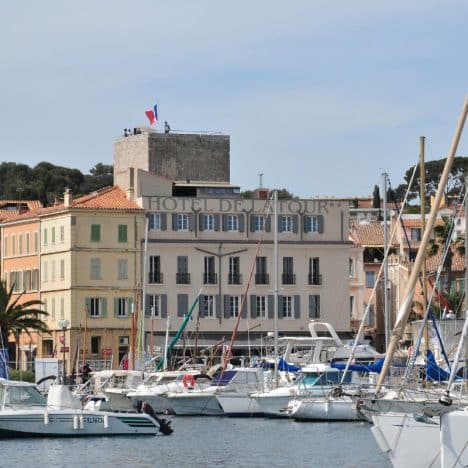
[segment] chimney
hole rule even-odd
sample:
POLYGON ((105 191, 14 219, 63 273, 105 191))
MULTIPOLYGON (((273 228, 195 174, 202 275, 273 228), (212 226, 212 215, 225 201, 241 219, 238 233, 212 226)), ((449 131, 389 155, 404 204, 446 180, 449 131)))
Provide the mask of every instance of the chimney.
POLYGON ((73 199, 72 190, 68 188, 65 188, 64 197, 64 206, 66 207, 70 207, 72 204, 73 199))

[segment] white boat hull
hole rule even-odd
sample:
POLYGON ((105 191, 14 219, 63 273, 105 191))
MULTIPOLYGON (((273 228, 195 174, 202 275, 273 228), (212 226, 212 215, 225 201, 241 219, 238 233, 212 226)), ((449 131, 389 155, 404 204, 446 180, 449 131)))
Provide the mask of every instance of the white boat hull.
POLYGON ((66 410, 50 410, 46 411, 42 410, 23 411, 19 410, 9 411, 2 411, 0 415, 0 438, 47 437, 69 437, 127 435, 155 435, 159 430, 159 426, 148 414, 138 413, 111 413, 96 411, 66 410))
POLYGON ((313 420, 336 421, 361 421, 366 419, 362 414, 357 411, 356 406, 356 402, 352 399, 348 397, 343 397, 339 398, 332 398, 328 399, 324 398, 295 400, 290 403, 289 416, 298 420, 313 420))
POLYGON ((215 395, 213 394, 195 394, 182 393, 178 394, 174 394, 167 396, 167 403, 176 415, 205 416, 215 416, 224 415, 224 412, 215 395))
POLYGON ((440 441, 441 447, 441 464, 442 468, 455 467, 464 467, 468 466, 468 408, 463 411, 455 411, 441 415, 441 422, 440 441))
POLYGON ((224 394, 219 391, 216 396, 224 412, 227 416, 262 416, 263 412, 258 404, 256 399, 250 397, 249 395, 232 393, 233 394, 224 394))

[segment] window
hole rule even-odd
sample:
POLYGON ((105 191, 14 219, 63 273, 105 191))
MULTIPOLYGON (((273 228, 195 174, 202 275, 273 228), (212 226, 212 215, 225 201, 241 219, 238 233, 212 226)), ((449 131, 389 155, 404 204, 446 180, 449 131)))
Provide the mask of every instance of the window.
POLYGON ((240 263, 240 257, 229 257, 229 265, 228 284, 241 284, 240 263))
POLYGON ((147 307, 149 311, 149 315, 155 317, 161 317, 161 295, 149 295, 147 296, 148 300, 148 304, 147 307))
POLYGON ((320 318, 320 295, 310 295, 309 298, 309 318, 313 319, 317 319, 320 318))
POLYGON ((52 227, 51 230, 51 243, 54 244, 55 244, 55 227, 52 227))
POLYGON ((152 230, 162 230, 162 220, 161 213, 150 213, 149 218, 149 229, 152 230))
POLYGON ((373 271, 367 271, 366 274, 366 288, 373 288, 375 283, 375 272, 373 271))
POLYGON ((283 284, 295 284, 295 277, 294 270, 293 257, 283 257, 283 271, 282 280, 283 284))
POLYGON ((30 252, 30 233, 28 232, 27 231, 25 239, 26 241, 25 250, 26 248, 26 253, 29 254, 30 252))
POLYGON ((263 256, 260 256, 256 258, 256 269, 255 280, 256 284, 269 284, 269 276, 267 272, 267 257, 263 256))
POLYGON ((202 315, 207 318, 215 318, 216 316, 215 303, 216 303, 215 298, 215 296, 211 295, 205 295, 203 296, 202 297, 202 315))
POLYGON ((232 231, 230 232, 237 231, 238 231, 238 216, 236 215, 228 215, 227 218, 227 231, 232 231))
POLYGON ((55 320, 56 318, 56 303, 55 298, 52 298, 51 301, 51 314, 52 320, 55 320))
POLYGON ((188 231, 189 229, 189 215, 187 214, 178 214, 177 217, 177 230, 180 231, 188 231))
POLYGON ((241 301, 241 297, 239 296, 229 296, 229 316, 232 318, 237 317, 239 314, 241 301))
POLYGON ((38 269, 34 269, 33 271, 32 269, 31 288, 31 289, 37 291, 39 287, 39 271, 38 269))
POLYGON ((31 289, 31 270, 26 270, 24 271, 23 272, 23 289, 26 291, 30 291, 31 289))
POLYGON ((16 255, 16 237, 13 235, 11 238, 11 255, 14 256, 16 255))
POLYGON ((283 232, 293 232, 293 220, 292 216, 286 215, 285 216, 281 216, 280 221, 280 231, 283 232))
POLYGON ((293 297, 291 296, 282 296, 282 302, 280 305, 283 319, 284 318, 293 318, 293 297))
POLYGON ((186 256, 177 256, 177 264, 176 283, 179 284, 190 284, 190 275, 188 272, 188 257, 186 256))
POLYGON ((350 277, 354 277, 355 275, 355 263, 353 258, 349 258, 349 275, 350 277))
POLYGON ((350 316, 352 317, 354 314, 354 300, 355 300, 354 296, 350 296, 349 299, 349 306, 350 316))
POLYGON ((128 279, 128 263, 127 259, 118 259, 118 278, 119 280, 128 279))
POLYGON ((131 311, 131 304, 132 300, 130 298, 118 297, 120 298, 115 298, 115 304, 114 315, 117 317, 127 317, 130 315, 131 311))
POLYGON ((60 226, 60 242, 63 243, 64 241, 65 234, 64 233, 64 226, 60 226))
POLYGON ((103 303, 102 298, 97 297, 93 297, 86 300, 86 304, 88 309, 88 313, 90 317, 101 317, 103 314, 103 303))
POLYGON ((267 297, 265 296, 256 296, 256 312, 257 318, 266 318, 267 316, 267 297))
POLYGON ((91 227, 91 241, 94 242, 99 242, 100 240, 100 226, 101 228, 100 224, 92 224, 91 227))
POLYGON ((5 257, 8 256, 8 242, 9 240, 7 236, 5 236, 3 240, 4 242, 4 248, 3 252, 5 257))
POLYGON ((160 256, 150 256, 149 259, 149 283, 162 283, 161 263, 160 256))
POLYGON ((410 239, 413 241, 421 241, 421 228, 410 228, 410 239))
POLYGON ((101 337, 99 336, 92 336, 91 339, 91 354, 98 354, 100 353, 101 343, 101 337))
POLYGON ((205 214, 203 217, 203 230, 206 231, 214 231, 215 229, 215 219, 213 214, 205 214))
POLYGON ((316 216, 305 216, 304 222, 305 224, 304 228, 305 232, 311 232, 313 233, 318 232, 318 217, 316 216))
POLYGON ((43 245, 48 245, 48 231, 47 229, 43 229, 43 245))
MULTIPOLYGON (((375 325, 375 319, 374 304, 370 304, 369 307, 369 309, 367 317, 365 319, 365 325, 372 327, 375 325)), ((367 307, 365 304, 364 311, 364 313, 367 307)))
POLYGON ((265 217, 260 215, 255 215, 254 220, 254 231, 263 231, 265 226, 265 217))
POLYGON ((34 252, 37 252, 38 250, 38 232, 36 232, 38 231, 34 232, 34 252))
POLYGON ((309 285, 321 285, 322 283, 322 277, 320 273, 320 260, 318 257, 314 257, 309 259, 309 285))
POLYGON ((60 260, 60 279, 63 280, 65 279, 65 262, 62 258, 62 260, 60 260))
POLYGON ((23 238, 22 234, 19 234, 18 237, 18 254, 21 255, 22 255, 23 251, 23 238))
POLYGON ((101 262, 100 258, 91 258, 90 261, 90 266, 91 280, 100 280, 101 278, 101 262))
POLYGON ((54 346, 53 345, 53 340, 43 340, 42 343, 42 352, 43 356, 51 356, 53 353, 54 346))
POLYGON ((43 283, 48 282, 48 262, 46 261, 44 261, 43 265, 43 269, 42 274, 43 272, 42 278, 43 283))
POLYGON ((204 284, 216 284, 217 282, 217 276, 215 272, 215 257, 213 256, 205 256, 204 259, 204 284))
POLYGON ((60 299, 60 319, 63 319, 64 317, 64 299, 62 296, 60 299))
POLYGON ((121 243, 126 243, 127 241, 127 225, 123 224, 119 224, 121 225, 118 225, 118 242, 121 243))

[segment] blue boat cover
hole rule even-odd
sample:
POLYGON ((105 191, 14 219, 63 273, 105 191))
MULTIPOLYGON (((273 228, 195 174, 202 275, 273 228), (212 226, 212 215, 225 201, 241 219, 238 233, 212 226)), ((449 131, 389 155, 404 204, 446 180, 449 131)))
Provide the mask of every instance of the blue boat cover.
MULTIPOLYGON (((359 364, 354 364, 349 366, 348 370, 352 371, 363 372, 371 372, 380 373, 382 369, 384 358, 382 358, 369 365, 359 364)), ((339 363, 335 362, 331 363, 331 367, 343 370, 347 367, 345 363, 339 363)))
POLYGON ((300 367, 298 367, 292 364, 289 364, 282 356, 279 360, 278 365, 278 370, 281 371, 294 372, 298 372, 301 370, 300 367))
POLYGON ((436 362, 433 354, 431 350, 427 350, 426 359, 426 379, 432 381, 440 382, 441 381, 448 381, 451 373, 439 367, 436 362))
POLYGON ((8 369, 7 365, 9 357, 8 353, 8 349, 4 348, 0 348, 0 378, 8 379, 8 369))

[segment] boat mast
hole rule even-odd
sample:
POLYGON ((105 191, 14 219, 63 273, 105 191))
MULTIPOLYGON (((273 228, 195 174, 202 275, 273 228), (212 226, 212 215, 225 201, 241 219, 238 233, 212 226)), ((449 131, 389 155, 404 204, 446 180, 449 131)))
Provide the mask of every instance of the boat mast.
POLYGON ((457 126, 449 151, 443 172, 440 179, 438 189, 435 198, 434 204, 431 209, 426 228, 415 260, 414 265, 405 290, 404 300, 399 309, 382 370, 380 374, 376 388, 376 394, 380 391, 386 377, 398 344, 403 335, 404 331, 411 308, 415 288, 425 255, 425 251, 428 245, 431 233, 434 226, 437 214, 453 163, 458 145, 461 135, 468 111, 468 97, 466 97, 461 114, 458 121, 457 126))
MULTIPOLYGON (((390 319, 388 303, 388 254, 387 254, 384 261, 383 282, 384 313, 385 339, 385 349, 387 349, 389 344, 391 323, 390 319)), ((387 198, 387 187, 388 175, 385 171, 382 175, 383 181, 383 221, 384 243, 384 252, 387 253, 388 249, 388 221, 387 198)))
POLYGON ((278 193, 276 189, 274 192, 274 221, 273 225, 274 237, 274 380, 276 387, 278 384, 278 316, 278 249, 278 193))

